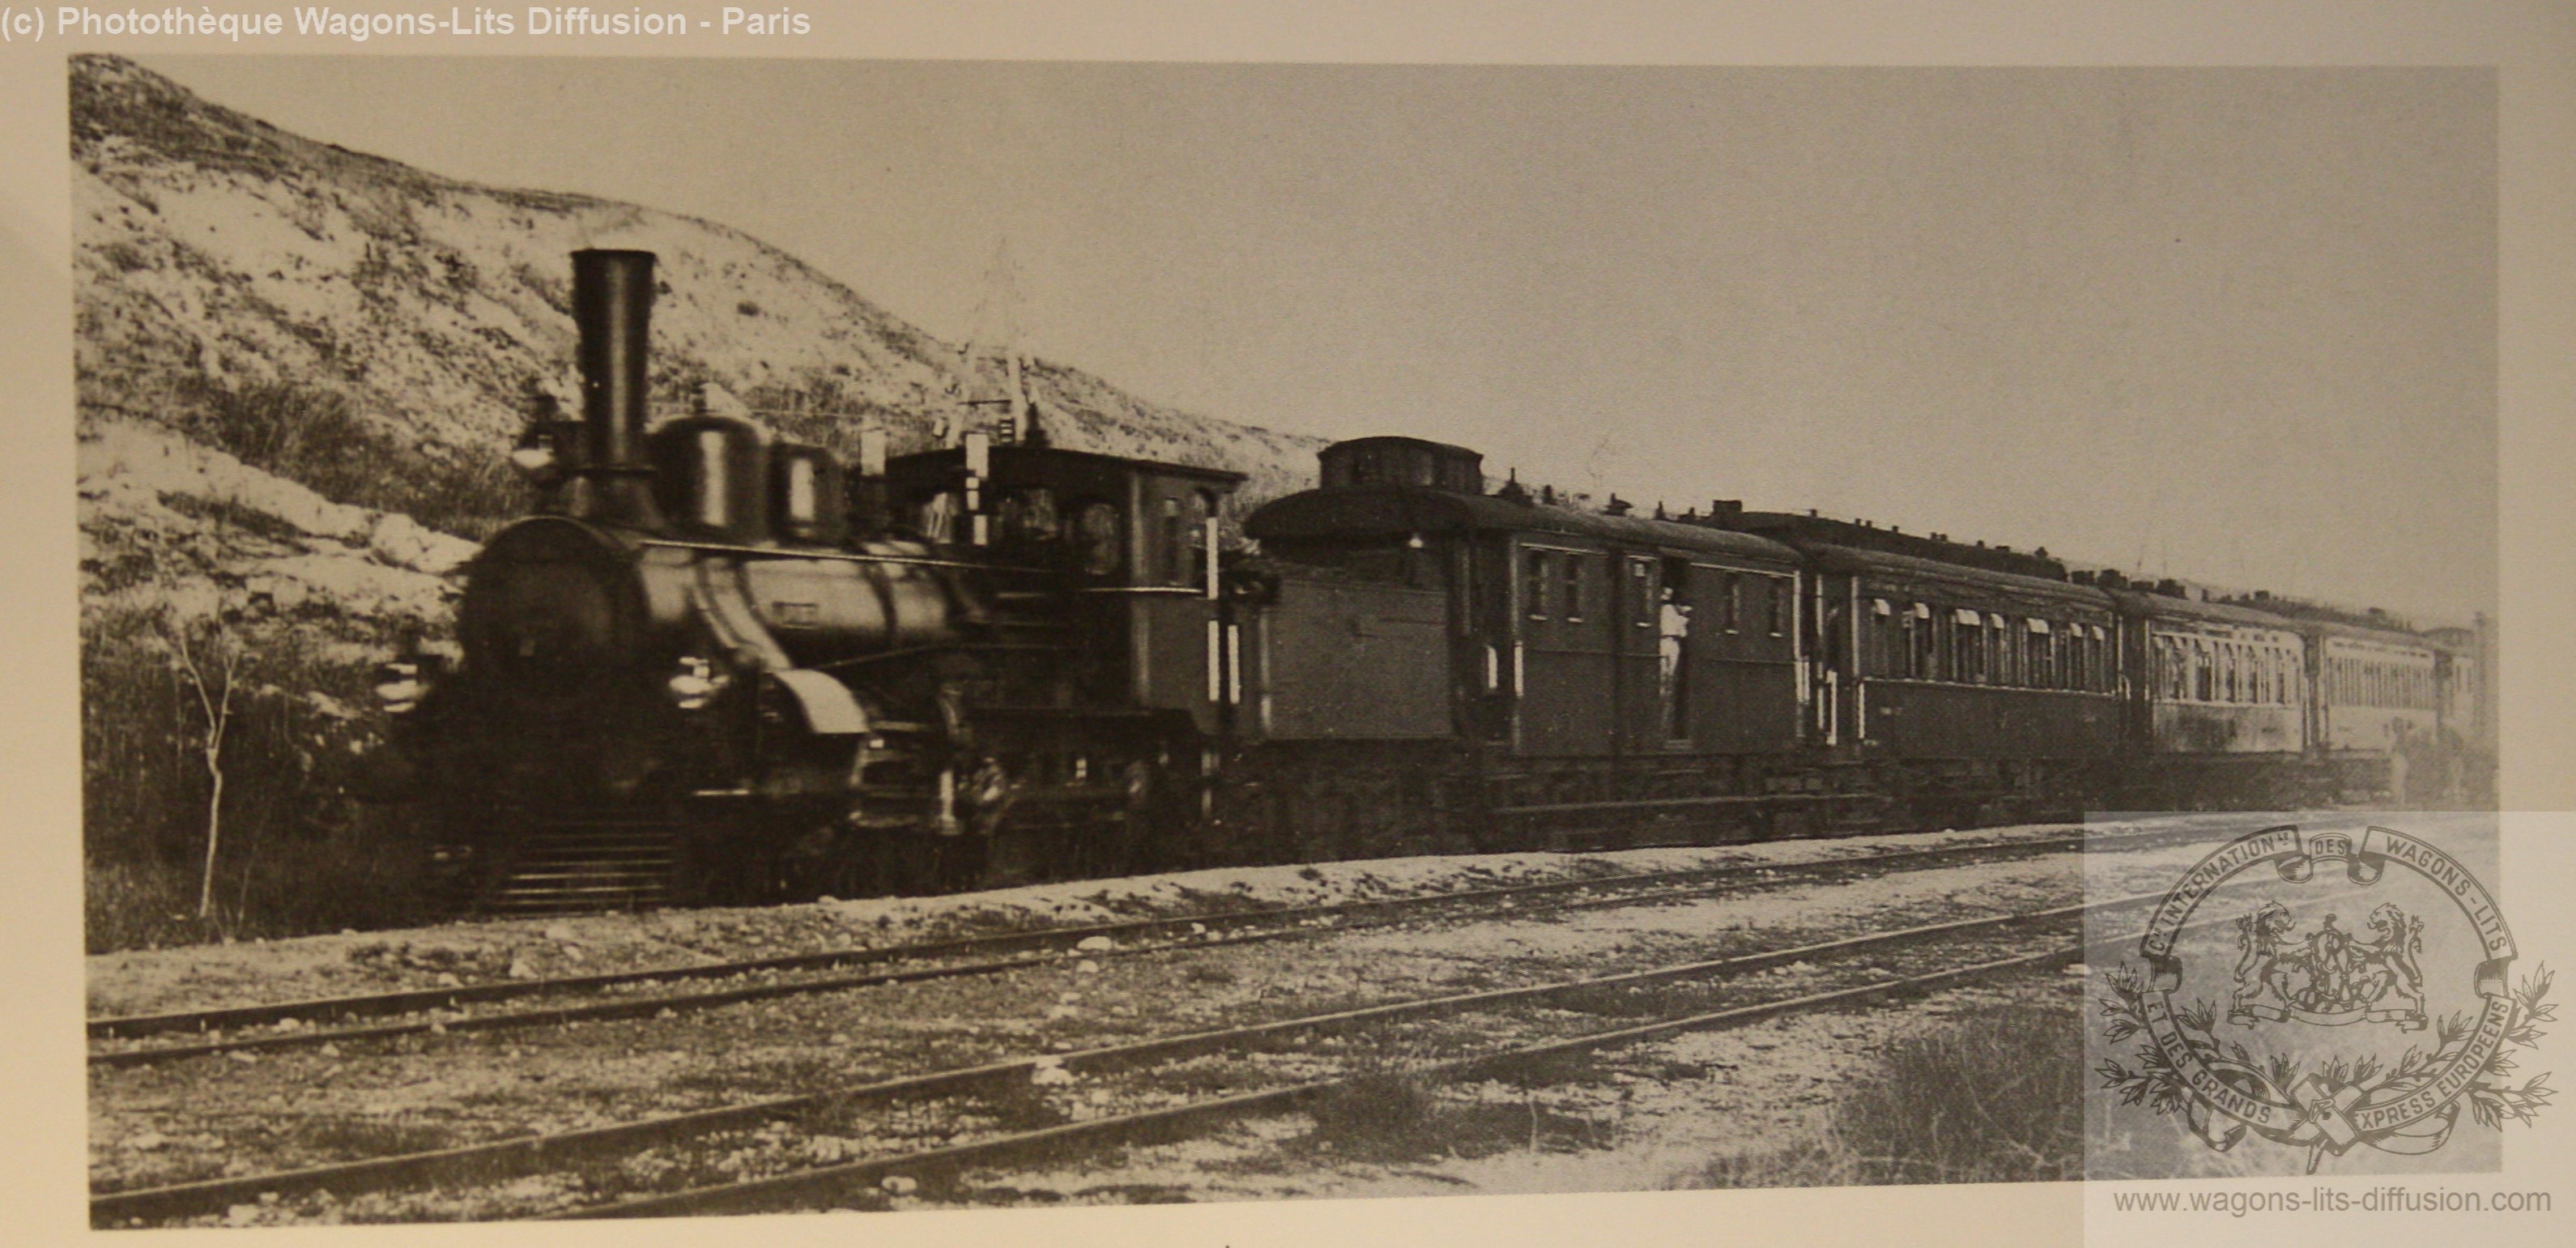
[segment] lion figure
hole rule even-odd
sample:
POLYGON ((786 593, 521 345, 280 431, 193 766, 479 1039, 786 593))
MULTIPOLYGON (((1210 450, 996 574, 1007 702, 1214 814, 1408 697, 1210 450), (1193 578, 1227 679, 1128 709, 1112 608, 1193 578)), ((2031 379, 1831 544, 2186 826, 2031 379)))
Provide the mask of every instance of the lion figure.
POLYGON ((2269 995, 2286 1000, 2291 990, 2289 970, 2282 965, 2287 938, 2294 924, 2289 911, 2278 902, 2266 901, 2258 910, 2240 917, 2236 922, 2241 956, 2234 973, 2238 1005, 2269 995))
POLYGON ((2361 1000, 2372 1004, 2393 996, 2420 1011, 2424 978, 2415 958, 2422 950, 2422 920, 2409 915, 2392 903, 2383 903, 2372 909, 2365 923, 2373 938, 2357 944, 2358 964, 2357 986, 2361 1000))

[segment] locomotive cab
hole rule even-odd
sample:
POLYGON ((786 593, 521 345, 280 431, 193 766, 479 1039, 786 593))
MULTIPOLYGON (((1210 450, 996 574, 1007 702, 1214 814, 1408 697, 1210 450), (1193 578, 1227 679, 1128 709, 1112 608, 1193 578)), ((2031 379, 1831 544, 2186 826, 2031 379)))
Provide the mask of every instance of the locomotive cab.
POLYGON ((1226 700, 1227 640, 1218 624, 1217 591, 1224 510, 1243 474, 1017 443, 994 445, 972 434, 965 445, 897 457, 888 463, 887 485, 893 516, 914 523, 930 540, 983 549, 1010 585, 1001 592, 1005 601, 1057 603, 1060 625, 1078 649, 1071 700, 1077 707, 1178 713, 1200 732, 1216 732, 1226 700))

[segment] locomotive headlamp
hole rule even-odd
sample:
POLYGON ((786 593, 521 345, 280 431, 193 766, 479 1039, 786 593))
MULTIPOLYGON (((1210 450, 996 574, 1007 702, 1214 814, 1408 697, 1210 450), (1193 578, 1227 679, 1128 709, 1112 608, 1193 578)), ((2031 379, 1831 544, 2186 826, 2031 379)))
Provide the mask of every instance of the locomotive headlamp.
POLYGON ((528 481, 542 487, 558 484, 574 465, 575 456, 567 453, 577 427, 571 422, 551 418, 551 403, 526 427, 508 455, 510 465, 528 481))
POLYGON ((552 476, 557 464, 557 458, 551 445, 541 443, 532 445, 524 444, 514 449, 510 454, 509 459, 514 468, 531 480, 544 481, 552 476))
POLYGON ((668 680, 668 689, 675 704, 682 710, 698 710, 706 706, 721 689, 724 682, 709 659, 697 656, 687 656, 681 660, 678 669, 668 680))

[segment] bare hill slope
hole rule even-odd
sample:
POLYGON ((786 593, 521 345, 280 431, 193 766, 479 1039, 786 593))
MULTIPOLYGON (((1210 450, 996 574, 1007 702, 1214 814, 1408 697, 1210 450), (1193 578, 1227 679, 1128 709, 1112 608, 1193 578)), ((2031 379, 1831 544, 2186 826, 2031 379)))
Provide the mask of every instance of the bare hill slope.
MULTIPOLYGON (((571 393, 568 252, 597 243, 658 251, 664 292, 654 317, 656 406, 676 411, 689 384, 710 379, 759 405, 831 414, 772 419, 788 433, 840 444, 866 419, 888 426, 898 451, 924 445, 956 386, 959 353, 792 256, 719 224, 597 198, 477 186, 299 137, 199 98, 167 79, 120 57, 85 54, 71 63, 79 394, 86 416, 110 413, 171 425, 256 461, 262 411, 331 409, 355 422, 374 448, 419 456, 419 471, 476 474, 497 459, 523 416, 523 387, 538 379, 571 393)), ((1200 417, 1148 402, 1062 364, 1041 361, 1031 384, 1042 416, 1059 445, 1249 471, 1256 497, 1288 491, 1310 476, 1317 441, 1200 417)), ((400 495, 349 498, 330 481, 307 481, 342 501, 398 506, 400 495)))

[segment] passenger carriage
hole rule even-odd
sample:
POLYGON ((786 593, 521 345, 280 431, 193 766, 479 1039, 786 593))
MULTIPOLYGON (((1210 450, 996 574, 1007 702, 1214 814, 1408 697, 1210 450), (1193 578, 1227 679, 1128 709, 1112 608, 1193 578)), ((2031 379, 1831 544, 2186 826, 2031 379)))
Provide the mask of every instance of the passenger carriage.
POLYGON ((1679 839, 1719 830, 1797 826, 1819 794, 1781 791, 1770 779, 1800 740, 1801 586, 1797 552, 1757 536, 1658 520, 1580 512, 1536 501, 1513 485, 1487 495, 1477 452, 1413 439, 1371 438, 1336 444, 1322 454, 1320 488, 1273 502, 1246 520, 1276 586, 1273 599, 1249 619, 1256 705, 1240 723, 1247 742, 1388 740, 1451 743, 1438 768, 1462 781, 1451 819, 1475 825, 1486 842, 1547 841, 1548 828, 1598 827, 1626 815, 1633 840, 1679 839))
POLYGON ((2307 640, 2291 621, 2256 609, 2165 594, 2113 590, 2123 618, 2124 669, 2132 674, 2126 732, 2128 747, 2138 760, 2124 804, 2147 808, 2247 805, 2287 807, 2331 795, 2315 793, 2301 766, 2311 740, 2311 681, 2307 640))

